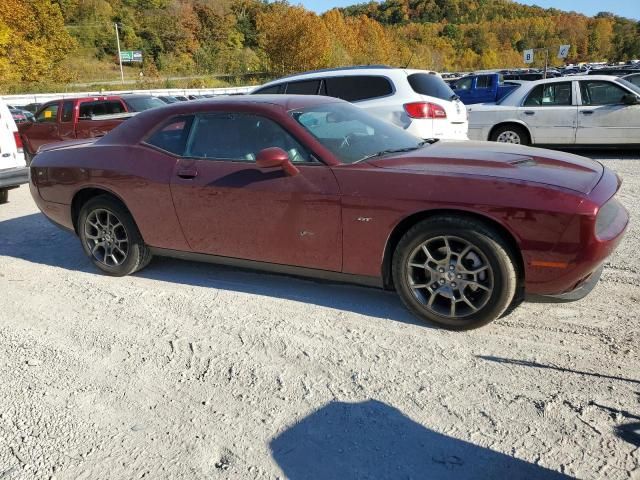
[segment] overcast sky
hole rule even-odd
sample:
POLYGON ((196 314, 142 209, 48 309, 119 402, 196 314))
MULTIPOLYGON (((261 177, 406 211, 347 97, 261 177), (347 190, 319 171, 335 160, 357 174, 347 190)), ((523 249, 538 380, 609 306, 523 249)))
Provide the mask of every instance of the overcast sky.
MULTIPOLYGON (((640 0, 574 0, 521 0, 518 2, 531 5, 536 5, 547 8, 554 7, 562 10, 575 11, 589 15, 593 15, 601 11, 609 11, 618 15, 636 19, 640 19, 640 0)), ((292 4, 300 3, 310 9, 320 13, 336 6, 346 6, 363 2, 359 0, 291 0, 292 4)))

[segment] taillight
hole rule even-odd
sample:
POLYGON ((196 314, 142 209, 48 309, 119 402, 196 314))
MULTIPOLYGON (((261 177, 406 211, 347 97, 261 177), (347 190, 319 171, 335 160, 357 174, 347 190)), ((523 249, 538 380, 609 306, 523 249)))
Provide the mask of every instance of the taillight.
POLYGON ((409 117, 419 119, 446 119, 447 117, 446 111, 439 105, 428 102, 416 102, 412 103, 404 104, 404 108, 409 117))
POLYGON ((18 152, 22 153, 23 149, 23 145, 22 140, 20 136, 18 131, 14 131, 13 133, 16 146, 18 150, 18 152))

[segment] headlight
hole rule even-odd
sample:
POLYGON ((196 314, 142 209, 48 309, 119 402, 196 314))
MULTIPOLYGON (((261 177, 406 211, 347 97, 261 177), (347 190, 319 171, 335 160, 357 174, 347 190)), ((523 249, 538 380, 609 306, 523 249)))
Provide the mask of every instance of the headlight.
POLYGON ((623 219, 626 217, 626 212, 624 206, 615 198, 613 198, 600 207, 596 218, 595 233, 598 239, 603 240, 608 240, 618 235, 622 230, 626 224, 626 220, 623 219))

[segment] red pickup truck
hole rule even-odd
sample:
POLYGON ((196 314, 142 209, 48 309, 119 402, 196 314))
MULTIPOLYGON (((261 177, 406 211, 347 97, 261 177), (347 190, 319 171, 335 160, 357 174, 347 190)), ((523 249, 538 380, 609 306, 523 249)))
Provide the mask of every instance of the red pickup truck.
POLYGON ((35 122, 20 123, 19 130, 23 145, 26 159, 28 165, 41 146, 47 144, 61 141, 99 137, 103 136, 135 113, 130 114, 131 110, 121 96, 98 96, 92 97, 56 100, 48 102, 42 105, 35 114, 35 122))

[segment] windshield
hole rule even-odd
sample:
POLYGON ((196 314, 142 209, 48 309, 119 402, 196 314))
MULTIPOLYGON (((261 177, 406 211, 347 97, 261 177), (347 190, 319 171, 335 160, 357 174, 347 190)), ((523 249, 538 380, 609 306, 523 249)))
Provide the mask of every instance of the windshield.
POLYGON ((408 82, 414 91, 419 94, 434 97, 440 99, 449 101, 457 97, 457 96, 444 80, 437 75, 424 73, 415 73, 408 76, 408 82))
POLYGON ((618 77, 617 81, 637 94, 640 95, 640 87, 636 85, 625 79, 619 78, 618 77))
POLYGON ((132 97, 128 98, 124 97, 125 101, 132 111, 139 112, 153 108, 162 106, 166 105, 163 101, 158 98, 149 96, 150 97, 132 97))
POLYGON ((292 117, 329 150, 343 163, 355 163, 374 156, 380 156, 390 153, 418 149, 426 144, 423 140, 391 124, 370 115, 359 108, 346 103, 330 103, 297 110, 291 112, 292 117))

